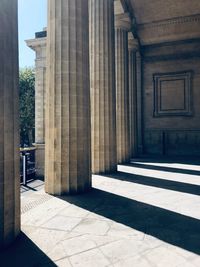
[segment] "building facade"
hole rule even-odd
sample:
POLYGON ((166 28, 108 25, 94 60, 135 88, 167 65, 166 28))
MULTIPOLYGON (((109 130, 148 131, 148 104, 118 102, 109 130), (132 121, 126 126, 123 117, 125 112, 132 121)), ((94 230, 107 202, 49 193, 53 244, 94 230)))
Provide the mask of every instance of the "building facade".
POLYGON ((35 156, 36 160, 36 164, 37 176, 44 176, 44 164, 45 142, 45 104, 46 82, 46 42, 47 30, 45 27, 42 31, 35 34, 35 39, 25 41, 29 47, 34 50, 36 54, 35 65, 35 142, 36 152, 35 156))
MULTIPOLYGON (((48 15, 47 38, 43 33, 36 35, 36 39, 27 41, 28 45, 36 51, 36 135, 38 174, 43 175, 43 163, 45 157, 45 192, 55 195, 71 194, 88 191, 91 187, 91 173, 103 173, 117 170, 117 163, 124 163, 136 156, 192 156, 196 157, 200 155, 200 33, 200 0, 163 0, 159 1, 133 0, 84 0, 80 1, 68 0, 48 0, 48 15)), ((1 194, 4 198, 0 207, 0 245, 3 246, 11 242, 20 231, 19 196, 17 142, 18 138, 17 121, 17 38, 17 0, 2 0, 0 4, 0 21, 2 26, 0 32, 2 49, 0 53, 1 65, 0 89, 2 105, 12 108, 0 108, 0 122, 4 133, 10 133, 0 140, 0 152, 1 194), (1 77, 10 77, 11 83, 1 77), (8 24, 7 15, 11 18, 8 24)))
MULTIPOLYGON (((149 5, 140 4, 129 1, 115 1, 115 52, 116 94, 117 108, 116 112, 117 152, 118 163, 125 162, 136 156, 200 156, 200 124, 198 100, 200 96, 198 87, 199 83, 199 52, 196 48, 199 44, 199 14, 187 14, 187 5, 178 4, 178 8, 174 7, 172 3, 159 4, 158 10, 164 5, 173 9, 170 14, 155 15, 155 10, 151 7, 151 15, 147 16, 149 5), (177 9, 180 14, 176 15, 177 9)), ((26 41, 27 45, 36 51, 36 161, 38 175, 44 175, 44 150, 45 114, 44 110, 45 104, 45 98, 46 50, 46 28, 43 32, 36 33, 36 39, 26 41)), ((94 79, 92 74, 96 64, 93 58, 102 48, 96 44, 92 34, 93 28, 90 28, 91 44, 90 48, 91 62, 90 72, 91 76, 91 89, 99 91, 102 84, 97 88, 97 84, 93 85, 94 79)), ((98 157, 99 149, 96 144, 102 142, 102 138, 98 139, 96 135, 93 144, 95 153, 93 163, 98 157)), ((96 20, 90 15, 90 26, 95 27, 96 20)), ((93 131, 99 127, 95 118, 93 131)), ((100 99, 94 99, 95 105, 99 103, 100 99)), ((96 164, 92 169, 96 173, 96 164)), ((109 157, 114 160, 115 155, 109 157)), ((102 78, 102 83, 106 80, 102 78)), ((97 168, 97 173, 101 169, 97 168)), ((103 173, 106 168, 102 168, 103 173)))

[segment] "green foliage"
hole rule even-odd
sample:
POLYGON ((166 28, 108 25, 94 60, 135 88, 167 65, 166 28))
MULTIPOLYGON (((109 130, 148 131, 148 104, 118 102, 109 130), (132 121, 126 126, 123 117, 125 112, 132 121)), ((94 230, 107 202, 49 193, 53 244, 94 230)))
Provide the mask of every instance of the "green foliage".
POLYGON ((26 68, 20 69, 19 76, 19 91, 20 113, 20 139, 21 147, 23 147, 26 145, 30 146, 34 142, 35 128, 35 72, 33 68, 27 67, 26 68))

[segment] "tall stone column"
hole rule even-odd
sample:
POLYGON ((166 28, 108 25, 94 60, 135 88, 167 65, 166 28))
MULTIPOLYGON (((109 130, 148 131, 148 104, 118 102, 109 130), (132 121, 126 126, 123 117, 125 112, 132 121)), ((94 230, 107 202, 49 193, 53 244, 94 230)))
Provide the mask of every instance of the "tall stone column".
POLYGON ((90 68, 91 90, 91 109, 92 141, 92 169, 93 173, 101 173, 113 171, 117 170, 116 149, 116 112, 115 103, 116 99, 115 90, 115 69, 114 22, 114 5, 113 0, 89 0, 90 24, 90 68))
POLYGON ((142 155, 143 153, 143 136, 142 117, 143 112, 142 101, 142 59, 140 51, 138 50, 136 53, 136 66, 137 72, 136 70, 137 86, 137 153, 138 155, 142 155))
POLYGON ((132 33, 129 33, 128 40, 129 60, 129 106, 130 134, 130 141, 131 157, 132 157, 136 156, 137 152, 137 78, 136 57, 136 53, 138 49, 138 43, 137 39, 134 39, 132 33))
POLYGON ((0 127, 1 131, 0 138, 0 249, 10 244, 20 232, 20 185, 19 162, 19 129, 18 125, 19 121, 18 114, 18 105, 19 107, 18 98, 18 35, 17 4, 17 0, 1 0, 0 3, 0 77, 0 127))
POLYGON ((45 100, 46 88, 46 36, 47 32, 45 27, 42 32, 36 32, 36 39, 31 39, 26 41, 27 45, 36 52, 35 67, 35 145, 36 149, 35 154, 36 176, 44 176, 44 164, 45 142, 45 106, 46 98, 45 100))
POLYGON ((129 103, 128 68, 128 32, 131 27, 131 22, 128 14, 121 14, 115 16, 115 48, 116 70, 116 112, 117 124, 116 122, 117 128, 117 157, 118 163, 124 163, 130 160, 131 149, 130 148, 130 138, 129 115, 129 103))
POLYGON ((89 70, 89 33, 88 10, 88 0, 48 0, 48 22, 47 45, 47 92, 45 142, 46 140, 45 159, 45 188, 46 192, 54 195, 71 194, 87 191, 91 186, 91 177, 90 150, 91 152, 90 101, 89 70))

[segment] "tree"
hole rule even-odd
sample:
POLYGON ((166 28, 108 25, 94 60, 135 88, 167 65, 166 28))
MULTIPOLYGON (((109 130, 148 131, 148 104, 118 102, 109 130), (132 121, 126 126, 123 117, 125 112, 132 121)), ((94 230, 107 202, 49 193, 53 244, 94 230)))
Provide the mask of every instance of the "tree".
POLYGON ((20 109, 20 141, 21 147, 27 146, 31 146, 34 141, 35 131, 35 73, 34 68, 29 67, 25 67, 27 68, 20 69, 19 76, 19 99, 20 105, 19 103, 20 109))

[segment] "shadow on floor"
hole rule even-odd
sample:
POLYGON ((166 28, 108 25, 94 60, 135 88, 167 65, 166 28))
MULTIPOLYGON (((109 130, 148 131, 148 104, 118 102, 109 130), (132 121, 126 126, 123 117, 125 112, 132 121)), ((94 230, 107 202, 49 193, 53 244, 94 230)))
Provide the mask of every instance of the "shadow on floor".
POLYGON ((34 180, 28 181, 26 185, 21 185, 21 193, 23 193, 31 191, 35 192, 41 190, 44 186, 44 180, 42 180, 37 178, 34 180))
POLYGON ((171 167, 163 166, 159 166, 153 165, 153 162, 151 165, 147 165, 142 163, 136 163, 134 162, 130 164, 126 164, 126 166, 134 167, 142 169, 152 170, 168 172, 173 173, 187 174, 192 175, 200 175, 200 171, 196 170, 184 169, 171 167))
POLYGON ((21 233, 20 235, 12 245, 6 249, 0 252, 0 266, 3 267, 31 267, 42 266, 50 267, 54 267, 58 266, 54 264, 47 256, 47 255, 38 248, 24 233, 21 233))
POLYGON ((196 195, 200 195, 200 186, 187 183, 185 183, 174 181, 163 179, 138 175, 136 175, 128 173, 118 171, 118 172, 112 174, 107 176, 111 178, 120 180, 144 185, 154 187, 171 190, 179 192, 181 192, 196 195))
POLYGON ((137 158, 133 158, 132 157, 131 162, 135 162, 152 163, 157 163, 180 164, 195 165, 199 165, 200 167, 200 161, 199 157, 196 156, 196 157, 174 156, 162 156, 158 157, 157 155, 153 156, 153 154, 150 158, 147 154, 146 157, 144 154, 144 156, 137 158))
POLYGON ((200 222, 199 220, 164 209, 143 203, 133 200, 114 194, 96 189, 93 189, 87 194, 76 196, 69 196, 61 197, 61 199, 80 207, 124 225, 130 227, 146 234, 157 238, 172 245, 176 246, 200 255, 200 222))

